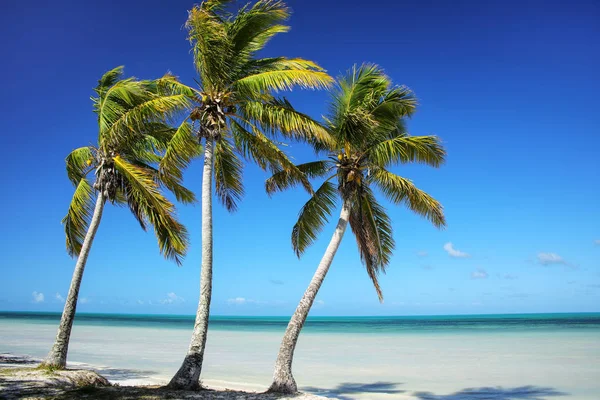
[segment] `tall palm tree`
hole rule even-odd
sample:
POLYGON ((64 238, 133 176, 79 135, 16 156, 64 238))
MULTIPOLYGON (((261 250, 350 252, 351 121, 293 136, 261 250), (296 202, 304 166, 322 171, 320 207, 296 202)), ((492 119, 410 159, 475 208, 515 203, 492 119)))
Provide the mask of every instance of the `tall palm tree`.
POLYGON ((376 65, 362 65, 351 70, 346 77, 341 78, 332 96, 329 115, 325 119, 326 128, 334 140, 333 144, 315 143, 316 150, 330 153, 327 159, 296 165, 303 175, 298 176, 295 170, 281 170, 266 181, 266 189, 269 194, 295 186, 307 178, 327 178, 302 208, 292 232, 292 246, 298 257, 313 243, 336 207, 336 202, 339 198, 342 204, 340 216, 332 238, 312 279, 288 325, 277 357, 273 381, 269 391, 291 393, 298 391, 292 372, 292 360, 298 337, 317 294, 329 269, 349 222, 357 242, 361 259, 381 301, 383 297, 377 276, 388 266, 394 246, 391 221, 384 208, 377 200, 373 188, 378 188, 385 197, 395 204, 403 204, 413 211, 427 218, 437 227, 444 227, 445 221, 441 204, 426 193, 416 188, 411 181, 388 171, 389 166, 399 163, 418 162, 437 167, 444 161, 445 152, 436 136, 409 136, 404 129, 403 118, 410 116, 416 108, 416 102, 410 90, 404 87, 393 87, 389 79, 376 65))
MULTIPOLYGON (((181 93, 186 93, 195 103, 186 122, 193 125, 200 141, 204 140, 204 162, 202 180, 202 259, 199 303, 189 349, 180 368, 169 383, 171 389, 198 389, 207 334, 212 288, 213 239, 212 218, 212 184, 214 176, 217 198, 230 211, 234 211, 244 192, 242 177, 243 159, 254 162, 263 169, 278 170, 295 170, 295 166, 273 140, 283 137, 295 139, 318 138, 327 143, 328 133, 309 117, 295 110, 286 99, 277 97, 273 94, 296 87, 315 89, 327 87, 334 81, 317 64, 303 59, 282 57, 258 58, 257 54, 275 34, 290 30, 283 24, 290 12, 282 1, 261 0, 243 7, 233 15, 225 10, 226 0, 207 0, 190 10, 186 25, 192 46, 195 66, 199 76, 198 87, 180 87, 181 93)), ((169 157, 164 157, 160 170, 168 171, 177 166, 169 157)), ((183 148, 175 136, 172 147, 183 148)))
MULTIPOLYGON (((194 202, 194 194, 181 185, 181 175, 166 175, 156 168, 169 142, 176 132, 166 122, 167 117, 190 103, 187 97, 170 91, 170 85, 176 80, 170 75, 155 81, 139 81, 132 78, 122 80, 123 68, 119 67, 105 73, 95 89, 96 96, 92 98, 99 125, 97 145, 81 147, 72 151, 66 158, 67 176, 76 188, 67 214, 62 221, 65 229, 67 250, 70 255, 78 257, 55 342, 43 365, 59 368, 65 368, 70 335, 75 315, 80 285, 92 243, 98 228, 106 201, 116 205, 127 205, 144 230, 148 224, 152 225, 162 254, 180 264, 189 242, 186 228, 176 220, 174 205, 162 194, 162 187, 172 191, 181 202, 194 202), (93 179, 87 178, 93 171, 93 179)), ((186 145, 189 153, 199 153, 199 146, 190 136, 186 145)))

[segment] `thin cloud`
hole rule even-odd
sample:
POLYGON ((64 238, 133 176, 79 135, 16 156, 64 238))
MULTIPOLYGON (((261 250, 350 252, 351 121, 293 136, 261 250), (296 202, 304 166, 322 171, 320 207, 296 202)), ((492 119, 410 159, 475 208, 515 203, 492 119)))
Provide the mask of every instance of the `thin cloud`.
POLYGON ((231 298, 227 300, 227 303, 230 304, 240 305, 245 304, 248 302, 246 298, 241 297, 237 297, 235 298, 231 298))
POLYGON ((40 292, 34 291, 32 293, 32 302, 35 303, 40 303, 44 302, 44 294, 40 292))
POLYGON ((65 298, 57 292, 55 295, 55 299, 62 303, 66 302, 65 301, 65 298))
POLYGON ((427 265, 429 264, 426 265, 422 265, 421 268, 425 270, 432 270, 435 268, 431 265, 427 265))
POLYGON ((471 278, 474 279, 487 279, 489 275, 485 270, 481 268, 477 268, 477 270, 472 272, 471 274, 471 278))
POLYGON ((426 251, 418 251, 417 254, 417 256, 421 257, 425 257, 428 256, 428 252, 426 251))
POLYGON ((322 300, 316 300, 315 303, 317 306, 324 306, 325 304, 326 303, 322 300))
POLYGON ((600 246, 600 239, 596 240, 595 239, 595 244, 600 246))
POLYGON ((510 274, 504 274, 503 277, 503 279, 512 280, 514 280, 518 278, 518 276, 510 274))
POLYGON ((443 248, 451 257, 458 258, 465 258, 470 256, 468 253, 460 251, 454 248, 453 244, 450 241, 443 246, 443 248))
POLYGON ((231 305, 238 305, 253 304, 260 305, 269 304, 267 303, 269 302, 252 299, 241 297, 237 297, 235 298, 231 298, 227 300, 227 303, 231 305))
POLYGON ((79 302, 82 304, 86 304, 90 302, 90 300, 88 298, 84 297, 80 299, 79 298, 79 302))
POLYGON ((284 285, 284 282, 281 280, 271 279, 270 282, 271 283, 275 285, 284 285))
POLYGON ((537 262, 543 266, 558 265, 563 265, 567 266, 574 267, 574 266, 559 255, 555 253, 538 253, 537 258, 537 262))
POLYGON ((160 301, 162 305, 163 304, 179 304, 185 302, 184 298, 177 295, 173 292, 169 292, 171 293, 168 293, 166 298, 160 301))

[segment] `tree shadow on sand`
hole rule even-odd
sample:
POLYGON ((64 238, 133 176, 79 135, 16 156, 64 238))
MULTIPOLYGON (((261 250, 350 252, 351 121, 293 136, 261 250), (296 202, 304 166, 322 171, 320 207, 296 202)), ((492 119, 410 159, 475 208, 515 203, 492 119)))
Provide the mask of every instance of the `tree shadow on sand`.
POLYGON ((396 394, 403 393, 406 391, 395 389, 400 383, 384 382, 377 382, 369 384, 351 383, 346 382, 340 384, 334 388, 329 389, 314 387, 302 387, 301 390, 307 392, 317 395, 324 396, 331 396, 341 400, 355 400, 355 398, 349 395, 356 394, 396 394))
POLYGON ((125 369, 113 368, 91 367, 94 371, 108 379, 110 381, 119 380, 142 379, 146 379, 152 377, 153 375, 157 375, 157 372, 148 370, 125 369))
POLYGON ((567 396, 567 393, 560 392, 552 388, 532 386, 522 386, 513 388, 491 387, 472 388, 464 389, 456 393, 445 395, 436 395, 430 392, 417 392, 413 394, 418 400, 544 400, 549 397, 562 396, 567 396))

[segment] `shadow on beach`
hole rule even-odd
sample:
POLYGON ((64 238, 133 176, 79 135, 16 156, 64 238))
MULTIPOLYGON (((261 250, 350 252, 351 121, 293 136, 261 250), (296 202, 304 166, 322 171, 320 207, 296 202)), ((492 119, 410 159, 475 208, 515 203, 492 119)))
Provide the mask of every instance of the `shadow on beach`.
POLYGON ((330 397, 334 397, 340 400, 354 400, 355 398, 348 395, 357 394, 397 394, 406 392, 395 388, 400 385, 400 383, 386 382, 377 382, 369 384, 357 383, 350 383, 346 382, 340 384, 334 388, 330 389, 311 387, 302 387, 301 389, 306 392, 321 396, 330 397))
POLYGON ((568 393, 560 392, 552 388, 531 386, 522 386, 520 387, 512 388, 492 387, 468 388, 452 394, 444 395, 436 395, 430 392, 417 392, 413 394, 418 400, 544 400, 548 397, 563 396, 567 396, 568 393))
POLYGON ((157 372, 148 370, 124 369, 105 367, 107 368, 90 367, 89 369, 93 370, 106 378, 110 381, 116 381, 136 379, 147 379, 153 376, 157 375, 157 372))

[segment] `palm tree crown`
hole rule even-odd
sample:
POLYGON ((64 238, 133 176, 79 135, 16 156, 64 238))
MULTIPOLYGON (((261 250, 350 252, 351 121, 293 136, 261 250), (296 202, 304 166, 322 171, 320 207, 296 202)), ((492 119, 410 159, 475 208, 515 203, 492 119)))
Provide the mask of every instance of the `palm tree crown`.
MULTIPOLYGON (((170 92, 169 87, 176 79, 169 75, 155 81, 140 81, 133 78, 122 79, 123 67, 118 67, 103 75, 95 90, 96 96, 92 98, 99 125, 98 144, 74 149, 66 158, 68 177, 76 188, 67 214, 63 220, 65 229, 67 250, 71 256, 78 256, 92 216, 96 196, 101 196, 115 205, 127 205, 144 230, 148 224, 153 225, 161 253, 179 263, 187 248, 187 230, 176 219, 174 206, 163 194, 161 189, 166 188, 174 193, 178 199, 184 202, 195 202, 194 194, 181 185, 181 172, 171 175, 159 172, 158 165, 176 131, 168 125, 166 119, 182 107, 188 106, 189 102, 186 96, 170 92), (94 171, 93 183, 87 178, 94 171)), ((200 149, 194 141, 189 140, 186 144, 189 153, 197 154, 200 149)))
POLYGON ((411 116, 416 108, 416 101, 411 91, 405 87, 393 87, 388 77, 376 65, 363 65, 352 69, 345 77, 340 79, 332 96, 329 113, 324 124, 333 141, 328 143, 313 142, 317 151, 329 153, 326 159, 297 165, 295 170, 280 170, 266 181, 267 192, 271 194, 302 183, 303 178, 326 178, 317 191, 310 190, 312 196, 300 211, 298 220, 292 230, 292 246, 299 257, 315 240, 335 208, 338 197, 350 208, 349 222, 357 242, 361 258, 381 300, 383 296, 377 278, 379 272, 385 272, 394 247, 391 222, 384 208, 377 200, 373 189, 377 188, 393 204, 404 204, 413 211, 427 218, 437 227, 446 226, 441 204, 429 195, 416 187, 411 181, 388 171, 389 167, 399 163, 418 162, 437 167, 444 162, 445 152, 438 138, 434 136, 410 136, 406 132, 402 118, 411 116))
MULTIPOLYGON (((282 23, 289 17, 289 11, 282 1, 261 0, 251 5, 246 5, 235 14, 228 13, 225 8, 226 0, 207 0, 190 10, 186 26, 193 49, 194 63, 199 76, 198 88, 178 85, 179 93, 187 94, 194 103, 183 125, 186 139, 189 131, 197 132, 198 139, 215 140, 215 160, 214 175, 217 196, 229 211, 234 211, 244 192, 242 180, 242 159, 253 161, 263 169, 295 169, 294 165, 272 139, 282 136, 294 139, 318 138, 327 143, 329 135, 321 126, 306 115, 295 110, 285 98, 276 97, 273 93, 298 87, 315 89, 329 86, 332 80, 316 63, 299 58, 276 57, 272 58, 257 58, 257 54, 276 33, 287 32, 290 28, 282 23)), ((170 153, 183 159, 187 157, 180 152, 186 148, 178 141, 179 135, 175 135, 170 153)), ((168 154, 161 164, 162 172, 181 167, 174 164, 168 154)))

